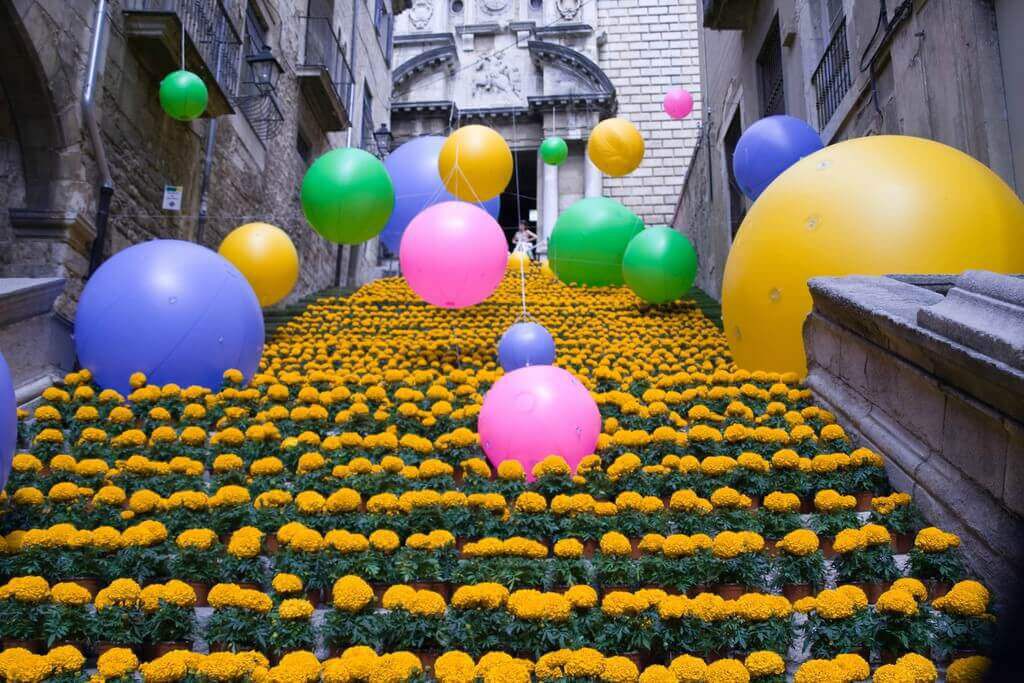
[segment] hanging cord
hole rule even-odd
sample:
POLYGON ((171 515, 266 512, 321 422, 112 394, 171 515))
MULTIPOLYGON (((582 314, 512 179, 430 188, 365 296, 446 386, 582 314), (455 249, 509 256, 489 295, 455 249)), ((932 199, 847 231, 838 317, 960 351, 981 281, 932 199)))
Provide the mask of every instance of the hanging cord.
POLYGON ((183 25, 182 25, 180 33, 181 33, 181 69, 182 71, 186 70, 186 42, 185 29, 183 25))

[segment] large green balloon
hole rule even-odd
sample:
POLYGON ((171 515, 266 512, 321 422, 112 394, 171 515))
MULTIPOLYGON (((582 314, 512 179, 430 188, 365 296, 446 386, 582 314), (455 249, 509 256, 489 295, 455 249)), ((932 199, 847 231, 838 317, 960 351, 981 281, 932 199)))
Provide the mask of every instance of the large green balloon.
POLYGON ((631 240, 626 249, 622 262, 622 271, 625 282, 640 298, 655 304, 673 301, 681 297, 692 287, 697 271, 697 254, 689 239, 680 233, 665 226, 658 226, 645 229, 631 240))
POLYGON ((545 138, 540 147, 540 155, 543 161, 547 164, 557 166, 561 164, 567 159, 568 153, 568 146, 563 138, 555 136, 545 138))
POLYGON ((603 197, 581 199, 568 208, 558 217, 548 243, 549 264, 556 275, 563 283, 594 286, 623 285, 622 264, 623 254, 630 240, 643 229, 643 221, 617 201, 603 197))
POLYGON ((159 96, 161 105, 167 115, 179 121, 191 121, 201 116, 205 111, 208 104, 208 90, 202 79, 194 73, 184 70, 180 70, 171 73, 164 78, 160 85, 159 96))
POLYGON ((383 163, 371 154, 356 148, 340 148, 321 156, 307 171, 301 187, 301 203, 306 218, 316 231, 332 242, 347 244, 361 243, 381 233, 394 209, 395 195, 391 179, 383 163))

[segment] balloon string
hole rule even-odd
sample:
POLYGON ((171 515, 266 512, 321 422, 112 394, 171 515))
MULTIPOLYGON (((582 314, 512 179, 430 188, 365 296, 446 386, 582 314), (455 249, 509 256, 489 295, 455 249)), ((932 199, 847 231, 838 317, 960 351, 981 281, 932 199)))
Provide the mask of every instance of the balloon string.
POLYGON ((183 25, 180 32, 181 34, 181 69, 183 72, 186 68, 186 58, 185 53, 186 49, 185 34, 185 29, 183 25))

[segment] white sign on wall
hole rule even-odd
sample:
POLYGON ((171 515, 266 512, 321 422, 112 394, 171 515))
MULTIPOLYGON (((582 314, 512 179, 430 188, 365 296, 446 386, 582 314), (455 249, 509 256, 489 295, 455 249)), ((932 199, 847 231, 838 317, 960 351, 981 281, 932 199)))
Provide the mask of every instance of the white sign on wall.
POLYGON ((181 211, 183 191, 183 186, 173 186, 167 185, 164 189, 163 201, 162 206, 163 210, 172 211, 181 211))

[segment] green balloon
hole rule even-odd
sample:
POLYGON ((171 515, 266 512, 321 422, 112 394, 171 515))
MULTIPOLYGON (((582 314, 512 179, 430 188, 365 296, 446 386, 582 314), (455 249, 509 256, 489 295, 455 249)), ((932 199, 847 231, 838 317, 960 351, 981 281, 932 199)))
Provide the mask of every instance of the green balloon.
POLYGON ((597 286, 623 285, 622 260, 627 244, 644 228, 642 220, 617 201, 603 197, 581 199, 568 208, 558 217, 548 243, 549 264, 558 278, 566 284, 597 286))
POLYGON ((643 230, 629 242, 622 260, 622 272, 625 282, 641 299, 656 304, 674 301, 684 295, 692 286, 696 277, 698 261, 696 252, 688 237, 666 226, 655 226, 643 230))
POLYGON ((346 244, 362 243, 379 234, 385 226, 394 208, 395 198, 393 184, 384 164, 374 156, 358 148, 340 148, 321 156, 307 171, 301 187, 301 203, 306 218, 316 231, 332 242, 346 244))
POLYGON ((568 153, 568 146, 563 138, 555 136, 545 138, 540 147, 540 154, 543 161, 547 164, 557 166, 561 164, 567 159, 568 153))
POLYGON ((159 97, 162 108, 170 117, 180 121, 191 121, 201 116, 206 110, 209 96, 207 87, 199 76, 189 71, 179 70, 167 75, 160 84, 159 97))

